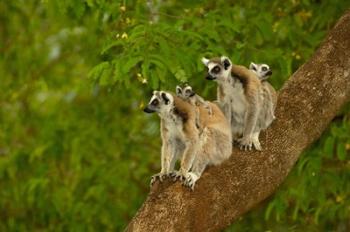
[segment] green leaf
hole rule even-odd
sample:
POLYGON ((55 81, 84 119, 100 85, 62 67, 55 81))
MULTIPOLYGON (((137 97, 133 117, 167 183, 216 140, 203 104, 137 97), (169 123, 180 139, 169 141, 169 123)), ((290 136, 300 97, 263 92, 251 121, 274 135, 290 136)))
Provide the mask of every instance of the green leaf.
POLYGON ((130 69, 134 67, 137 64, 143 60, 144 58, 140 56, 136 56, 138 57, 132 57, 128 58, 126 62, 123 64, 122 69, 123 73, 126 74, 130 71, 130 69))
POLYGON ((321 207, 318 207, 314 215, 315 224, 318 225, 319 224, 319 220, 320 214, 322 210, 322 204, 321 207))
POLYGON ((302 157, 300 161, 299 161, 297 166, 298 170, 298 173, 299 175, 303 172, 304 168, 309 160, 311 160, 307 157, 302 157))
POLYGON ((269 203, 267 208, 265 212, 265 217, 264 217, 266 221, 269 219, 272 211, 275 206, 275 201, 269 203))
POLYGON ((177 68, 174 74, 177 80, 179 80, 181 82, 185 82, 189 79, 188 78, 186 75, 185 71, 182 69, 178 68, 178 70, 177 68))
POLYGON ((88 77, 91 79, 95 80, 99 79, 105 69, 109 68, 110 65, 109 62, 105 61, 106 62, 103 62, 97 65, 89 72, 88 77))
POLYGON ((334 146, 335 138, 332 136, 328 136, 326 140, 324 145, 324 149, 325 157, 330 158, 333 156, 334 150, 334 146))
POLYGON ((346 153, 345 144, 341 142, 340 141, 337 145, 337 156, 339 160, 345 160, 346 158, 346 153))
POLYGON ((107 66, 103 69, 99 80, 99 84, 102 86, 104 86, 108 85, 112 83, 112 69, 109 64, 108 66, 107 66))
POLYGON ((121 46, 123 47, 125 43, 126 42, 121 39, 117 39, 109 43, 105 46, 103 47, 101 51, 101 55, 105 54, 108 50, 112 48, 117 46, 121 46))
POLYGON ((297 204, 294 208, 293 212, 292 217, 294 221, 297 220, 299 209, 299 203, 297 203, 297 204))
POLYGON ((129 36, 128 40, 132 41, 135 40, 142 38, 145 36, 146 28, 144 24, 140 24, 136 26, 129 32, 129 36))
POLYGON ((159 80, 155 74, 154 76, 153 72, 151 75, 150 73, 151 85, 152 89, 158 89, 159 87, 159 80))

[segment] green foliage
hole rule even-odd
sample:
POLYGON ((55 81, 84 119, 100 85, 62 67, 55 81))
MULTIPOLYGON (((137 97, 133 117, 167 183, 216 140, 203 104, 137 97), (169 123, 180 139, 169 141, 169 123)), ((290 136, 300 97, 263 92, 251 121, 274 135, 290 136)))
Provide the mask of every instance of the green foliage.
MULTIPOLYGON (((275 72, 270 82, 279 89, 286 79, 311 56, 324 37, 327 31, 350 5, 347 1, 336 0, 331 2, 309 0, 277 1, 188 1, 153 1, 153 10, 143 1, 73 0, 40 0, 22 1, 0 1, 0 218, 0 231, 87 231, 122 230, 140 206, 147 194, 150 176, 159 170, 159 154, 160 150, 159 121, 157 117, 145 115, 140 110, 148 100, 151 90, 160 88, 174 91, 176 83, 188 81, 206 99, 215 99, 215 85, 204 80, 205 70, 200 61, 201 56, 229 55, 235 63, 247 65, 252 61, 268 63, 275 72), (157 15, 149 13, 157 8, 157 2, 161 2, 157 15)), ((349 170, 350 130, 350 107, 346 106, 334 120, 327 131, 299 160, 287 180, 274 196, 233 225, 228 231, 299 230, 303 229, 309 231, 335 230, 344 231, 349 228, 350 202, 349 170)))

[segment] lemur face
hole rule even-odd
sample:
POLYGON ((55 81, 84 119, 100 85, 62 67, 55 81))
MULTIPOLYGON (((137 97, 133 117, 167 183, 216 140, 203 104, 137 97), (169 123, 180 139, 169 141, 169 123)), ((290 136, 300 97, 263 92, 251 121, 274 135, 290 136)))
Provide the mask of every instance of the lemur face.
POLYGON ((195 94, 195 92, 193 91, 191 86, 187 85, 185 87, 181 88, 180 86, 176 86, 176 95, 184 100, 188 99, 194 96, 195 94))
POLYGON ((259 78, 265 78, 272 75, 272 71, 268 65, 266 64, 256 64, 252 62, 249 67, 249 69, 253 71, 257 74, 259 78))
POLYGON ((230 78, 230 74, 232 66, 232 64, 229 58, 224 56, 220 57, 222 58, 214 58, 210 59, 210 60, 203 57, 202 60, 203 64, 207 66, 208 68, 208 74, 206 78, 208 80, 221 80, 223 81, 229 78, 230 78))
POLYGON ((153 113, 155 112, 160 113, 164 113, 168 112, 173 108, 173 104, 174 100, 172 95, 171 94, 164 91, 153 91, 153 95, 147 106, 144 108, 144 112, 149 113, 153 113))

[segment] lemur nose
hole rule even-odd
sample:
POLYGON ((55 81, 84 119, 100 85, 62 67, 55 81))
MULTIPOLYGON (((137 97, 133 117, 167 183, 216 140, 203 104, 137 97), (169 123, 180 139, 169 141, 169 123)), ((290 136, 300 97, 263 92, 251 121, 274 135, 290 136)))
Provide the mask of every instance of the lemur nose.
POLYGON ((153 113, 154 111, 147 106, 148 107, 146 107, 142 110, 146 113, 153 113))
POLYGON ((217 79, 209 74, 206 76, 207 81, 208 80, 212 80, 217 79))

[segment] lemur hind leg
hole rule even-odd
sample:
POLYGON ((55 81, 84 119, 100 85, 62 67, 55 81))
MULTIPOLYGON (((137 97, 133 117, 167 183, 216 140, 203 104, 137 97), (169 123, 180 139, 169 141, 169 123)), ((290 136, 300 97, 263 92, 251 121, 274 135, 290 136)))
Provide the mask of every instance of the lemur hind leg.
POLYGON ((191 172, 188 172, 185 178, 184 185, 188 187, 192 190, 194 190, 195 183, 197 182, 197 181, 201 176, 204 170, 207 165, 207 162, 203 160, 201 160, 198 156, 197 159, 194 161, 193 166, 191 170, 191 172))
MULTIPOLYGON (((198 145, 199 143, 198 138, 193 138, 186 142, 184 151, 182 157, 180 166, 180 170, 172 173, 173 180, 176 181, 176 180, 185 181, 186 177, 187 177, 190 170, 196 157, 196 155, 198 151, 198 145)), ((196 137, 198 136, 193 136, 196 137)))
POLYGON ((253 135, 253 146, 254 146, 256 150, 261 151, 262 149, 259 139, 259 137, 260 131, 258 132, 254 132, 253 135))
POLYGON ((185 177, 184 185, 192 189, 193 190, 196 182, 200 177, 202 173, 207 165, 210 159, 210 157, 213 153, 214 151, 213 150, 216 145, 214 141, 213 142, 213 137, 212 130, 208 129, 209 128, 204 128, 200 137, 198 147, 197 153, 195 156, 191 170, 185 177))

